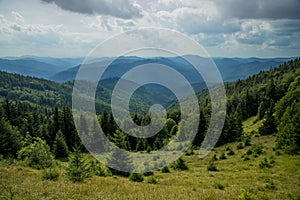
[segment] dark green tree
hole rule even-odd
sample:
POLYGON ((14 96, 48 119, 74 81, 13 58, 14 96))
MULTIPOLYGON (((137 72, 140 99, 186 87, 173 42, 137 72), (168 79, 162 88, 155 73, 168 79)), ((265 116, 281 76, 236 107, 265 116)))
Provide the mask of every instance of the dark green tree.
POLYGON ((261 127, 260 126, 258 131, 260 135, 269 135, 277 133, 277 124, 274 116, 273 115, 272 110, 270 109, 268 109, 265 115, 265 117, 263 123, 261 127))
POLYGON ((83 154, 78 147, 75 147, 74 151, 71 155, 69 159, 69 164, 68 166, 66 176, 67 174, 68 179, 74 182, 83 182, 86 178, 90 177, 90 168, 89 164, 86 159, 85 159, 83 154))
POLYGON ((0 154, 1 154, 5 157, 10 155, 15 156, 16 156, 17 151, 20 150, 22 137, 18 130, 10 125, 9 122, 5 121, 4 118, 1 118, 0 121, 0 154))
POLYGON ((56 135, 56 137, 54 142, 53 151, 56 159, 57 158, 64 158, 68 156, 69 152, 67 144, 66 145, 65 139, 62 132, 59 130, 56 135))

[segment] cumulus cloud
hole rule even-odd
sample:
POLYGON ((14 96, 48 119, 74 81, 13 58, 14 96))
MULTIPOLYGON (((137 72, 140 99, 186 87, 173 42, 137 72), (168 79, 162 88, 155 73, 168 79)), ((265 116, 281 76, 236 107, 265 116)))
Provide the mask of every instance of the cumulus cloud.
POLYGON ((97 14, 104 15, 109 15, 114 17, 128 19, 130 18, 141 17, 141 12, 138 8, 138 7, 131 3, 130 1, 126 0, 85 0, 84 1, 80 0, 41 0, 44 2, 50 3, 54 3, 62 9, 74 12, 91 15, 97 14))
POLYGON ((225 17, 232 17, 242 19, 260 19, 258 18, 267 19, 300 19, 300 14, 299 10, 300 6, 300 1, 298 0, 253 0, 249 1, 233 0, 215 0, 216 5, 220 13, 225 17))

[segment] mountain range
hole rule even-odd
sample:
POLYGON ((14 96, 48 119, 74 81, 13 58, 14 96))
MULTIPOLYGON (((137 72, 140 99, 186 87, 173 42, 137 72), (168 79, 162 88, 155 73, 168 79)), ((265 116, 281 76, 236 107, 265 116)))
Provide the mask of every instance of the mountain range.
MULTIPOLYGON (((25 56, 20 57, 7 57, 0 59, 0 71, 47 79, 57 82, 65 82, 74 80, 84 58, 57 58, 47 57, 25 56)), ((94 70, 99 67, 102 68, 111 63, 101 79, 101 80, 119 78, 125 73, 135 67, 143 64, 156 63, 166 65, 178 71, 186 77, 191 84, 198 84, 203 82, 202 77, 198 74, 190 63, 180 57, 157 57, 145 58, 132 56, 128 57, 120 57, 116 59, 112 58, 100 58, 91 60, 89 64, 89 70, 94 70)), ((244 79, 249 76, 272 68, 292 59, 293 58, 212 58, 219 70, 224 81, 229 82, 240 79, 244 79)), ((197 56, 189 56, 196 58, 201 62, 204 58, 197 56)))

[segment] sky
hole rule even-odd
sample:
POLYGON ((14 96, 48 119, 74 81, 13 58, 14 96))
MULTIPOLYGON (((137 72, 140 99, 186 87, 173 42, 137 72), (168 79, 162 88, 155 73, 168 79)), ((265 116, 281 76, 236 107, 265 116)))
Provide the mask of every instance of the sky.
POLYGON ((171 29, 180 32, 194 40, 204 47, 208 54, 214 57, 295 57, 300 56, 300 0, 253 0, 249 1, 237 0, 107 0, 28 0, 21 1, 17 0, 0 0, 0 57, 29 55, 59 57, 84 57, 99 44, 108 39, 123 32, 144 27, 155 27, 171 29))

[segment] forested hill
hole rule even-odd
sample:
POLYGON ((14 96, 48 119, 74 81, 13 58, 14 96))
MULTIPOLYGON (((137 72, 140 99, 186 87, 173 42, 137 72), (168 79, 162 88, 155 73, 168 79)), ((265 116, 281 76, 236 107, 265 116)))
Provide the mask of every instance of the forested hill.
MULTIPOLYGON (((39 138, 45 141, 50 147, 52 152, 55 153, 55 144, 65 138, 66 144, 68 149, 72 150, 74 146, 80 144, 72 118, 70 107, 68 103, 72 89, 71 84, 60 84, 39 79, 4 73, 0 73, 0 94, 3 99, 0 105, 0 154, 7 156, 9 155, 16 156, 18 151, 22 148, 39 138)), ((224 127, 218 143, 220 145, 235 141, 242 140, 252 135, 243 135, 242 121, 252 116, 257 116, 257 120, 263 120, 263 124, 259 129, 257 135, 263 135, 276 134, 277 138, 277 148, 282 148, 285 152, 293 154, 299 153, 300 143, 300 105, 299 101, 300 97, 300 59, 296 59, 285 63, 276 68, 270 70, 233 83, 226 83, 226 87, 228 100, 227 105, 227 114, 224 127)), ((129 136, 118 130, 111 114, 103 111, 99 119, 101 126, 110 139, 125 149, 133 151, 149 151, 160 149, 164 144, 168 143, 177 132, 180 125, 180 112, 174 108, 168 111, 168 118, 164 128, 155 136, 145 139, 139 139, 129 136)), ((209 97, 204 97, 208 100, 201 101, 200 106, 201 111, 199 129, 193 144, 196 146, 200 146, 203 140, 210 116, 210 108, 209 97)), ((137 124, 146 125, 149 123, 149 116, 133 113, 133 119, 137 124)), ((102 91, 110 92, 106 89, 102 91)), ((81 120, 84 121, 84 115, 81 120)))

